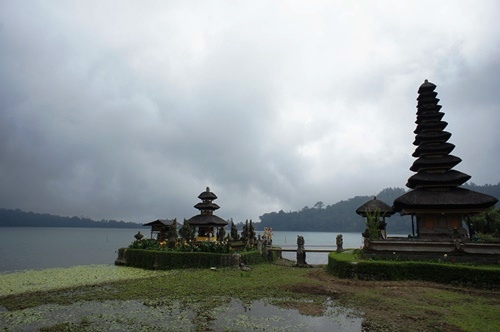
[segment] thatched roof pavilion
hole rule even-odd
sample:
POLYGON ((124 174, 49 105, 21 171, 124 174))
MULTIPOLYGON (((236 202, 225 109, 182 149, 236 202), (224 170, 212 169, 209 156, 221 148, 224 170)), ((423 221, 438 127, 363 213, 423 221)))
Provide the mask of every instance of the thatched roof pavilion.
POLYGON ((159 242, 164 241, 166 240, 166 236, 168 232, 172 226, 175 222, 175 219, 171 220, 163 219, 158 219, 151 222, 142 225, 145 226, 151 226, 151 239, 152 239, 156 238, 159 242))
MULTIPOLYGON (((367 222, 370 217, 377 217, 379 224, 379 234, 381 238, 387 238, 386 229, 386 223, 385 218, 393 215, 394 213, 393 209, 388 205, 375 197, 373 199, 368 201, 356 209, 356 213, 364 218, 367 218, 367 222)), ((364 234, 366 238, 368 234, 366 230, 364 234)))
POLYGON ((359 207, 356 211, 357 214, 363 216, 361 217, 366 217, 368 213, 373 213, 377 211, 382 215, 388 217, 394 214, 392 207, 391 207, 382 201, 377 199, 375 196, 373 199, 368 201, 359 207))

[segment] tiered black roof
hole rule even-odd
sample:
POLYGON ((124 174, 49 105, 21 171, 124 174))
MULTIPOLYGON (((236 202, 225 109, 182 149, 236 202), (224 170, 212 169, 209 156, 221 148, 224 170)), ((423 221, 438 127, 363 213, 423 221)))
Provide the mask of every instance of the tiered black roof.
POLYGON ((406 209, 460 209, 470 211, 491 207, 498 201, 496 198, 459 187, 472 177, 452 168, 461 162, 460 158, 450 154, 456 146, 447 141, 452 135, 444 130, 448 124, 442 120, 444 114, 438 104, 439 100, 435 91, 436 85, 426 80, 418 90, 416 128, 414 132, 416 136, 413 144, 417 146, 412 156, 417 158, 410 169, 417 173, 408 179, 407 186, 413 190, 397 198, 394 202, 394 210, 399 211, 406 209))
POLYGON ((227 222, 221 218, 213 214, 213 212, 221 207, 211 201, 217 199, 216 195, 210 191, 208 186, 205 191, 201 193, 198 197, 203 202, 197 203, 194 207, 199 210, 200 210, 200 214, 193 217, 186 221, 191 225, 214 226, 226 226, 227 222))
POLYGON ((207 187, 205 191, 199 194, 198 198, 204 201, 212 201, 218 198, 215 194, 216 193, 211 192, 209 187, 207 187))
POLYGON ((435 92, 436 85, 426 80, 420 87, 418 91, 419 95, 417 99, 417 118, 416 122, 417 126, 414 132, 416 136, 414 143, 417 147, 412 155, 417 158, 410 169, 418 173, 409 178, 407 186, 413 189, 425 187, 457 187, 468 181, 471 177, 464 173, 458 171, 450 170, 462 160, 450 154, 456 146, 447 142, 451 136, 450 132, 444 131, 448 123, 442 120, 444 113, 440 111, 441 107, 438 103, 437 92, 435 92))
POLYGON ((202 212, 200 213, 203 214, 213 214, 213 210, 214 211, 220 208, 218 205, 212 202, 213 200, 218 199, 216 195, 210 191, 209 187, 207 187, 206 190, 197 197, 203 201, 199 203, 197 203, 194 207, 202 212))

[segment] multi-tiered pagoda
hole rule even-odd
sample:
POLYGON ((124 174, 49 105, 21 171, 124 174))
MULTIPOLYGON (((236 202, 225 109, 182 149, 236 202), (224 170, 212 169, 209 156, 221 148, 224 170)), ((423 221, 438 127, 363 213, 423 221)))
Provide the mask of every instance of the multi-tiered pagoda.
POLYGON ((194 216, 186 221, 190 226, 197 230, 198 235, 197 240, 203 241, 215 239, 221 241, 224 234, 224 229, 228 222, 213 214, 215 210, 221 208, 216 204, 212 202, 218 197, 208 188, 197 197, 203 201, 193 206, 200 211, 200 214, 194 216))
POLYGON ((444 114, 441 110, 437 96, 436 85, 425 80, 418 90, 416 128, 414 132, 416 136, 413 144, 417 146, 413 154, 416 159, 410 169, 416 173, 408 179, 407 187, 414 189, 396 199, 393 206, 394 211, 406 215, 416 216, 417 236, 422 239, 428 239, 441 240, 459 237, 465 238, 467 231, 463 226, 464 219, 469 215, 483 211, 496 204, 498 200, 494 197, 459 187, 472 177, 452 168, 460 163, 462 159, 450 154, 456 146, 448 142, 451 134, 444 130, 448 123, 442 120, 444 114))

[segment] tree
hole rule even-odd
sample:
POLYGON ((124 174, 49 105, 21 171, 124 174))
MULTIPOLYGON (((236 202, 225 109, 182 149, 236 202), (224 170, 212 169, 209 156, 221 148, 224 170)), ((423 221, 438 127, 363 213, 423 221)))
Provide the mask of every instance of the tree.
POLYGON ((224 227, 218 227, 217 230, 217 241, 223 241, 225 236, 226 232, 224 227))
POLYGON ((177 223, 176 219, 174 219, 167 233, 167 237, 170 239, 171 238, 175 238, 175 240, 178 236, 177 227, 177 223))
POLYGON ((178 237, 177 227, 177 223, 176 219, 174 219, 167 233, 167 239, 169 248, 172 248, 176 245, 178 237))
POLYGON ((194 240, 194 229, 188 224, 186 219, 185 218, 182 226, 179 231, 181 238, 185 240, 186 242, 190 242, 194 240))
POLYGON ((500 238, 500 209, 493 207, 485 211, 472 217, 470 221, 472 227, 476 233, 485 234, 491 235, 495 237, 500 238))
POLYGON ((233 241, 237 241, 239 238, 238 232, 237 228, 232 219, 231 220, 231 226, 230 235, 233 241))
POLYGON ((248 238, 249 229, 248 218, 243 226, 243 227, 240 240, 244 242, 244 243, 248 243, 249 237, 248 238))
POLYGON ((248 231, 248 237, 250 246, 254 246, 253 245, 256 239, 256 235, 255 230, 251 219, 250 221, 248 231))
POLYGON ((315 203, 314 207, 317 209, 322 209, 324 205, 325 204, 321 201, 317 201, 319 202, 315 203))

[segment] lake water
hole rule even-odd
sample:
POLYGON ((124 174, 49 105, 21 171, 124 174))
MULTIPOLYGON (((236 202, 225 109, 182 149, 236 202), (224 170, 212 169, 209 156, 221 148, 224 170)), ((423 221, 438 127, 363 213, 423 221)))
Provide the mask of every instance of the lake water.
MULTIPOLYGON (((117 250, 122 247, 126 247, 134 240, 133 236, 139 231, 145 235, 149 235, 149 229, 144 228, 132 229, 97 228, 62 228, 28 227, 0 227, 0 272, 11 272, 30 269, 39 269, 97 264, 113 264, 117 256, 117 250)), ((361 233, 296 232, 282 232, 274 231, 273 236, 273 245, 285 248, 296 248, 297 234, 304 237, 306 249, 334 248, 337 234, 343 234, 344 248, 359 248, 362 243, 361 233)), ((310 264, 327 264, 327 253, 307 253, 306 262, 310 264)), ((296 253, 283 253, 284 258, 296 260, 296 253)), ((256 232, 261 235, 264 232, 256 232)))

